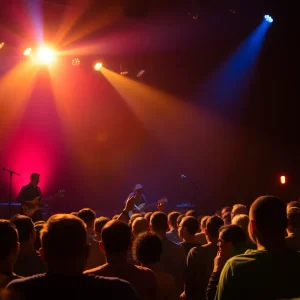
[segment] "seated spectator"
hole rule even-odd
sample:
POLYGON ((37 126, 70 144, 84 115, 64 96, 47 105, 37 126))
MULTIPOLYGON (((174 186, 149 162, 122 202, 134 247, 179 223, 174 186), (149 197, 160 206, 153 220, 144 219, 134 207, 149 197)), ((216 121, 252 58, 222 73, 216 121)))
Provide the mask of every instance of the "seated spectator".
POLYGON ((232 257, 244 253, 246 248, 247 236, 244 231, 240 226, 236 225, 225 225, 220 228, 219 233, 219 238, 218 242, 219 250, 217 255, 214 261, 214 268, 211 276, 209 282, 206 293, 206 300, 214 300, 217 286, 219 281, 220 274, 227 260, 232 257))
POLYGON ((174 211, 168 214, 168 219, 169 231, 166 233, 166 237, 171 241, 175 243, 181 243, 182 240, 180 238, 178 234, 178 228, 177 219, 181 213, 174 211))
POLYGON ((187 269, 185 273, 185 293, 186 299, 194 299, 200 300, 205 299, 206 295, 206 291, 208 282, 213 269, 214 261, 218 251, 218 243, 219 231, 220 227, 224 225, 223 221, 220 217, 212 216, 207 221, 205 232, 208 243, 199 247, 191 249, 187 258, 187 269))
POLYGON ((145 219, 141 217, 139 217, 135 219, 132 224, 132 233, 134 237, 135 238, 142 233, 149 231, 149 222, 145 219))
POLYGON ((153 212, 148 212, 146 213, 145 213, 144 217, 147 221, 148 219, 149 224, 150 223, 150 219, 153 212))
POLYGON ((196 240, 202 244, 207 244, 206 235, 205 236, 206 223, 210 216, 205 216, 201 218, 200 225, 200 229, 201 231, 194 236, 196 236, 196 240))
POLYGON ((231 221, 234 217, 235 216, 239 214, 246 214, 247 216, 247 207, 244 205, 240 204, 237 204, 233 205, 233 207, 231 213, 231 221))
POLYGON ((189 216, 187 216, 182 219, 180 224, 178 228, 179 236, 183 241, 181 244, 185 251, 186 255, 188 255, 189 251, 194 247, 202 245, 202 244, 197 241, 195 235, 198 229, 199 225, 198 221, 195 217, 189 216))
POLYGON ((300 253, 291 249, 286 249, 285 244, 285 233, 287 226, 286 204, 277 198, 272 196, 263 196, 255 200, 250 209, 250 213, 249 234, 251 238, 257 245, 257 250, 248 250, 245 254, 236 256, 227 261, 221 273, 216 295, 216 300, 231 299, 292 299, 300 296, 299 280, 300 272, 300 253))
POLYGON ((150 222, 150 230, 155 233, 161 238, 162 244, 162 252, 160 262, 163 270, 173 276, 179 289, 178 294, 183 290, 183 276, 186 265, 186 257, 185 252, 181 245, 176 244, 172 242, 167 239, 166 234, 168 227, 168 219, 166 214, 162 212, 156 212, 152 214, 150 222))
POLYGON ((20 277, 13 272, 13 265, 17 258, 19 250, 18 235, 16 227, 9 221, 0 219, 0 238, 1 242, 0 253, 0 289, 5 288, 7 284, 11 281, 20 277))
POLYGON ((291 207, 296 207, 300 208, 300 201, 292 201, 288 203, 286 207, 287 213, 288 211, 291 207))
POLYGON ((197 220, 197 214, 195 210, 188 210, 185 214, 185 216, 191 216, 196 218, 197 220))
POLYGON ((162 243, 160 239, 156 234, 149 232, 140 234, 134 243, 133 250, 134 248, 133 255, 134 259, 139 262, 142 266, 151 269, 155 273, 160 289, 162 299, 167 300, 178 299, 177 290, 174 278, 170 275, 162 271, 162 269, 159 263, 162 250, 162 243))
POLYGON ((127 256, 128 252, 131 248, 132 240, 130 227, 122 221, 116 220, 112 220, 107 223, 102 230, 102 239, 100 243, 101 250, 105 253, 107 263, 99 267, 86 271, 85 274, 95 274, 100 276, 117 277, 126 280, 132 284, 141 299, 160 299, 160 294, 159 287, 154 273, 150 270, 146 268, 131 264, 127 262, 127 256))
POLYGON ((256 244, 253 243, 250 238, 248 232, 249 219, 248 215, 242 214, 237 214, 232 220, 232 224, 240 226, 244 231, 246 235, 247 239, 246 248, 249 249, 256 249, 256 244))
POLYGON ((23 215, 15 215, 11 220, 17 229, 19 238, 20 248, 19 255, 14 265, 14 272, 19 275, 24 277, 46 272, 45 271, 45 267, 38 252, 35 250, 34 246, 36 239, 36 232, 34 228, 34 225, 30 217, 23 215))
POLYGON ((229 213, 225 213, 222 218, 222 219, 224 223, 224 225, 230 225, 231 223, 231 213, 227 212, 229 213))
POLYGON ((16 292, 25 300, 38 300, 42 298, 49 299, 92 299, 97 295, 105 294, 105 299, 132 299, 137 300, 138 298, 135 292, 127 282, 117 279, 109 279, 92 275, 87 276, 82 274, 87 260, 89 250, 89 246, 87 242, 87 233, 85 223, 77 217, 69 214, 59 214, 50 217, 41 232, 41 243, 42 241, 41 255, 46 265, 47 273, 22 279, 18 279, 11 282, 7 287, 8 289, 16 292))
POLYGON ((90 245, 90 250, 87 262, 85 267, 85 271, 86 270, 96 267, 105 263, 105 258, 103 254, 100 249, 99 242, 99 241, 94 238, 94 224, 96 215, 94 211, 89 208, 83 208, 85 209, 81 209, 78 213, 78 217, 82 220, 83 220, 86 225, 88 236, 88 241, 90 245))
POLYGON ((105 225, 110 219, 106 217, 98 217, 100 218, 96 218, 94 222, 94 235, 95 233, 94 239, 98 241, 101 241, 102 236, 101 235, 102 230, 105 225))
POLYGON ((230 213, 231 215, 231 212, 232 208, 228 206, 224 207, 223 207, 221 211, 221 218, 223 218, 223 217, 226 213, 230 213))
POLYGON ((286 245, 287 247, 295 250, 300 251, 300 208, 294 207, 290 207, 287 214, 288 220, 288 224, 287 231, 288 235, 285 239, 286 245))

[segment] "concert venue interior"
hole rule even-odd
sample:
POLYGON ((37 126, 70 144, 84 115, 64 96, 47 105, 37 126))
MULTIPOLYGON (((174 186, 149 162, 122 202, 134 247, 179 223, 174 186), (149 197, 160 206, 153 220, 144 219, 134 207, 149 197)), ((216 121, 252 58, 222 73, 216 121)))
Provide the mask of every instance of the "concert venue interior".
MULTIPOLYGON (((45 196, 54 194, 57 190, 65 189, 65 196, 50 203, 52 212, 70 212, 85 207, 91 207, 100 213, 112 214, 122 209, 127 196, 138 182, 143 184, 149 202, 154 202, 163 197, 168 197, 170 209, 188 201, 204 214, 213 212, 216 208, 236 203, 250 204, 258 195, 275 194, 287 201, 298 199, 300 174, 298 169, 299 87, 296 62, 298 58, 298 27, 293 17, 297 12, 292 2, 259 0, 147 1, 119 0, 102 1, 64 0, 2 0, 0 15, 0 166, 21 174, 12 176, 12 201, 14 202, 21 187, 29 182, 30 173, 36 172, 41 175, 40 186, 45 196), (46 52, 40 52, 39 47, 44 45, 54 51, 53 58, 46 52), (285 176, 285 184, 280 183, 281 176, 285 176)), ((9 199, 10 175, 3 169, 0 178, 0 202, 7 203, 9 199)), ((3 205, 1 215, 5 214, 7 206, 3 205)))

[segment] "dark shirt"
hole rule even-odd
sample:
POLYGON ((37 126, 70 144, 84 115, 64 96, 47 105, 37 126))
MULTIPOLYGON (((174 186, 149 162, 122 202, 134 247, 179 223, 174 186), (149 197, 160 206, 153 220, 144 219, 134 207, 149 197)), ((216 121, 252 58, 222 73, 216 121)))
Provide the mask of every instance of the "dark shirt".
POLYGON ((37 186, 35 187, 30 183, 27 185, 22 187, 20 192, 16 200, 17 202, 24 203, 24 201, 30 201, 37 197, 42 197, 41 189, 37 186))
POLYGON ((216 272, 212 272, 212 273, 210 277, 206 292, 206 300, 214 300, 218 284, 219 283, 220 273, 216 272))
POLYGON ((14 291, 20 296, 20 299, 25 300, 55 299, 94 299, 96 298, 110 300, 116 299, 137 300, 139 299, 135 291, 128 282, 115 278, 108 278, 91 275, 68 276, 52 274, 42 274, 33 276, 22 279, 14 280, 7 285, 7 289, 14 291))
POLYGON ((194 243, 183 241, 185 242, 181 242, 181 244, 184 250, 185 250, 186 256, 187 256, 190 250, 195 247, 203 245, 200 242, 194 243))

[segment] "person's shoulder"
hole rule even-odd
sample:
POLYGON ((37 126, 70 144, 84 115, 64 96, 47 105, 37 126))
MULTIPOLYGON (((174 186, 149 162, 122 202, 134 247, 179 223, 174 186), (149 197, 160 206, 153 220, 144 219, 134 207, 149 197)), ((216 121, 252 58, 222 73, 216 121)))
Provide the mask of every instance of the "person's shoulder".
POLYGON ((45 279, 45 275, 47 274, 37 274, 39 275, 35 275, 27 277, 23 277, 16 279, 12 280, 7 286, 6 288, 9 289, 17 290, 23 287, 28 286, 37 286, 41 284, 45 279))
POLYGON ((132 267, 135 271, 140 273, 141 274, 146 274, 147 276, 151 275, 150 276, 154 275, 154 272, 150 269, 146 267, 144 267, 137 265, 131 265, 132 267))
POLYGON ((95 267, 97 268, 90 269, 85 271, 84 274, 91 274, 100 275, 101 277, 102 272, 106 269, 107 263, 101 266, 95 267))

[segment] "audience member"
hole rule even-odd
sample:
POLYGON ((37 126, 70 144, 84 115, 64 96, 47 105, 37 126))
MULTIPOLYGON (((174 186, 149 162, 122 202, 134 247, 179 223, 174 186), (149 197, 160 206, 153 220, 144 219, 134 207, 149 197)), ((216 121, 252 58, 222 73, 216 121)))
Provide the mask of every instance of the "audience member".
POLYGON ((185 216, 191 216, 196 218, 197 220, 197 214, 195 210, 188 210, 185 214, 185 216))
POLYGON ((16 227, 9 221, 0 219, 0 238, 1 242, 0 251, 0 289, 5 288, 7 284, 11 281, 20 277, 13 272, 13 265, 17 258, 19 250, 18 233, 16 227))
POLYGON ((216 300, 231 299, 292 299, 300 296, 299 280, 300 272, 300 253, 291 249, 286 249, 285 244, 285 233, 287 226, 287 217, 285 204, 280 200, 272 196, 263 196, 255 200, 250 209, 250 213, 249 234, 251 238, 257 245, 257 250, 248 250, 245 254, 233 257, 227 261, 221 273, 216 295, 216 300))
POLYGON ((11 220, 17 229, 19 238, 20 248, 19 255, 14 265, 14 272, 19 275, 25 277, 45 272, 45 267, 38 252, 35 250, 34 246, 36 239, 36 232, 34 228, 34 225, 30 217, 23 215, 15 215, 11 220))
POLYGON ((96 218, 94 222, 94 235, 95 233, 94 239, 98 241, 101 241, 102 238, 101 233, 103 228, 108 221, 110 221, 110 219, 102 216, 103 217, 96 218))
POLYGON ((285 239, 286 245, 287 247, 295 250, 300 251, 300 208, 296 207, 290 207, 287 214, 288 220, 288 224, 287 231, 288 235, 285 239))
POLYGON ((41 248, 40 231, 41 231, 45 222, 43 220, 43 223, 40 223, 36 224, 37 222, 34 223, 34 228, 36 232, 36 238, 34 244, 34 248, 37 252, 41 248))
POLYGON ((146 213, 145 213, 144 217, 147 221, 148 219, 149 224, 150 223, 150 219, 153 212, 148 212, 146 213))
POLYGON ((214 268, 210 278, 206 293, 206 300, 214 300, 217 286, 219 281, 220 274, 227 260, 232 257, 241 254, 245 252, 247 240, 247 236, 244 230, 240 226, 236 225, 224 225, 219 230, 219 237, 218 244, 219 250, 217 255, 214 261, 214 268))
POLYGON ((135 239, 139 234, 149 231, 149 224, 148 220, 145 219, 141 217, 139 217, 135 219, 132 224, 132 233, 135 239))
POLYGON ((196 233, 196 240, 202 244, 207 244, 206 235, 205 236, 206 223, 210 216, 205 216, 201 218, 200 223, 200 230, 202 230, 198 233, 196 233))
POLYGON ((220 217, 212 216, 207 220, 205 232, 208 243, 199 247, 196 247, 190 250, 187 260, 187 269, 185 273, 185 293, 186 299, 195 299, 200 300, 205 299, 206 295, 206 291, 208 282, 213 269, 214 261, 218 251, 218 243, 219 231, 220 227, 224 225, 223 221, 220 217))
POLYGON ((177 218, 176 223, 177 221, 177 227, 178 227, 183 217, 185 217, 185 215, 184 214, 180 214, 177 218))
POLYGON ((90 239, 94 234, 94 223, 96 216, 96 212, 89 208, 84 208, 80 210, 77 215, 81 220, 83 220, 87 227, 87 232, 90 239))
POLYGON ((231 213, 232 208, 228 206, 224 207, 223 207, 221 211, 221 218, 223 218, 223 216, 227 213, 231 213))
POLYGON ((168 227, 168 219, 166 214, 161 212, 156 212, 152 214, 150 222, 150 230, 155 233, 161 238, 162 244, 162 252, 160 262, 164 271, 170 274, 175 278, 178 287, 180 293, 183 288, 183 276, 186 265, 186 257, 185 252, 181 245, 176 244, 172 242, 167 239, 166 234, 168 227))
POLYGON ((292 201, 288 203, 286 207, 287 213, 288 211, 291 207, 296 207, 300 208, 300 201, 292 201))
POLYGON ((78 216, 78 213, 76 212, 71 212, 70 214, 74 216, 78 216))
POLYGON ((111 220, 102 228, 102 239, 100 243, 101 250, 105 253, 107 263, 103 265, 85 272, 87 274, 93 274, 110 277, 117 277, 126 280, 131 283, 136 290, 140 298, 143 299, 155 300, 160 298, 160 293, 157 281, 154 273, 150 270, 141 266, 133 265, 127 262, 127 256, 128 252, 131 248, 132 240, 130 227, 125 222, 117 220, 111 220))
POLYGON ((224 214, 222 218, 222 219, 224 223, 224 225, 230 225, 231 223, 231 213, 228 212, 224 214))
POLYGON ((182 219, 178 229, 179 236, 183 241, 181 244, 185 251, 186 255, 188 255, 189 251, 194 247, 202 245, 196 239, 195 235, 198 229, 199 225, 198 221, 195 217, 189 216, 187 216, 182 219))
POLYGON ((231 213, 231 221, 234 217, 235 216, 239 214, 247 214, 247 207, 244 205, 240 204, 237 204, 233 205, 233 207, 231 213))
POLYGON ((169 230, 166 234, 166 237, 171 241, 175 243, 180 243, 181 241, 181 240, 178 234, 178 228, 177 219, 180 215, 180 213, 175 211, 174 211, 168 214, 168 220, 169 230))
POLYGON ((177 290, 174 277, 169 274, 162 271, 162 267, 159 263, 162 250, 162 243, 160 239, 156 234, 149 232, 140 234, 134 243, 133 252, 133 256, 135 260, 140 262, 142 266, 151 269, 155 273, 160 289, 161 295, 163 300, 167 300, 178 299, 177 290))
POLYGON ((90 275, 82 275, 87 259, 89 250, 89 246, 87 242, 87 233, 85 223, 77 217, 69 214, 58 214, 49 218, 41 232, 41 239, 42 243, 41 254, 46 265, 47 273, 29 277, 28 278, 13 280, 7 287, 8 289, 16 292, 25 300, 38 300, 44 297, 48 299, 92 299, 97 295, 105 294, 105 299, 139 299, 135 292, 127 282, 117 279, 111 279, 90 275))

